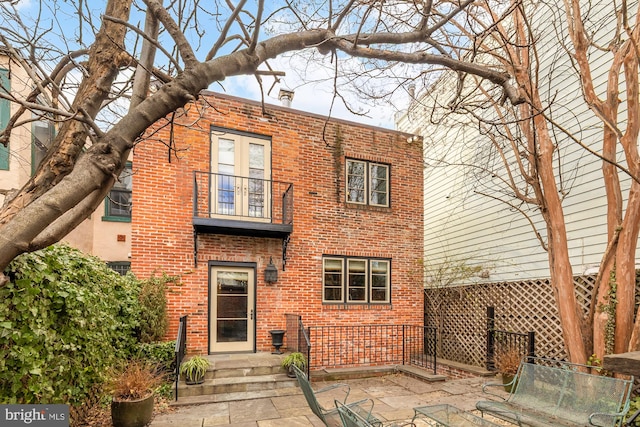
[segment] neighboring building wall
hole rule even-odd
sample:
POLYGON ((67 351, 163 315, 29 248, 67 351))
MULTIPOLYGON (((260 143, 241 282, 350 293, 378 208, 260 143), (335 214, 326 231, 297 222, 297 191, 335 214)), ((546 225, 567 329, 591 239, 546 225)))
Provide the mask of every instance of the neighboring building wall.
MULTIPOLYGON (((445 73, 435 86, 427 89, 397 121, 397 129, 424 136, 425 163, 424 186, 425 214, 425 263, 436 267, 449 260, 460 260, 471 266, 481 266, 485 274, 466 279, 459 284, 506 282, 550 277, 548 255, 537 239, 529 222, 522 214, 493 198, 481 195, 478 191, 501 197, 499 180, 479 173, 479 167, 486 165, 488 155, 486 137, 479 135, 477 122, 470 117, 456 116, 445 117, 446 107, 432 111, 434 105, 444 106, 453 98, 456 76, 445 73), (435 126, 431 120, 445 118, 435 126)), ((563 167, 556 171, 562 177, 569 252, 574 275, 596 272, 607 243, 606 218, 606 201, 600 161, 556 129, 553 137, 557 138, 563 167)), ((566 27, 560 20, 565 15, 557 10, 563 5, 536 3, 531 6, 533 26, 537 32, 541 68, 539 85, 543 98, 551 102, 547 113, 578 139, 597 152, 601 147, 602 123, 588 108, 582 97, 578 77, 561 45, 569 39, 559 27, 566 27)), ((612 8, 610 2, 601 1, 591 3, 594 28, 587 29, 595 38, 604 40, 611 28, 602 25, 603 8, 612 8)), ((610 57, 595 51, 591 57, 597 89, 602 94, 610 57)), ((531 218, 542 238, 546 238, 545 224, 536 208, 518 205, 531 218)), ((629 179, 621 173, 623 195, 629 189, 629 179)))
POLYGON ((135 152, 132 270, 140 277, 164 273, 181 276, 181 283, 168 290, 170 325, 169 337, 176 338, 178 317, 188 314, 188 344, 190 352, 208 353, 209 273, 208 261, 255 263, 257 267, 256 324, 256 349, 264 351, 273 350, 268 330, 285 328, 285 313, 300 314, 305 325, 395 324, 422 324, 423 314, 421 257, 422 253, 422 151, 420 144, 408 143, 406 134, 318 116, 278 106, 267 105, 264 117, 260 103, 208 92, 197 108, 191 105, 186 116, 177 120, 190 125, 156 128, 149 140, 136 145, 135 152), (194 262, 193 205, 193 171, 210 171, 210 125, 271 137, 271 180, 294 183, 294 226, 286 252, 286 270, 282 261, 283 239, 215 234, 198 234, 197 267, 194 262), (387 304, 323 304, 323 255, 391 258, 391 302, 387 304), (354 205, 345 202, 345 158, 390 164, 390 208, 354 205), (269 286, 264 281, 264 271, 271 257, 279 270, 278 282, 269 286))
POLYGON ((114 221, 105 215, 105 201, 100 205, 89 218, 84 221, 68 235, 62 240, 87 253, 94 255, 107 262, 130 262, 131 254, 131 222, 119 220, 114 221))
MULTIPOLYGON (((31 175, 31 127, 28 123, 13 129, 8 150, 8 157, 4 157, 6 153, 0 153, 0 207, 4 202, 6 193, 21 186, 31 175)), ((7 56, 0 54, 0 69, 7 77, 11 92, 17 97, 26 97, 30 90, 30 81, 27 75, 21 68, 10 62, 7 56)), ((3 99, 1 107, 3 111, 0 114, 8 118, 17 112, 19 106, 3 99), (7 115, 6 109, 11 110, 7 115)), ((30 115, 26 112, 23 116, 24 121, 30 119, 30 115)), ((2 127, 6 126, 5 120, 3 120, 2 127)))
MULTIPOLYGON (((65 237, 63 241, 85 252, 96 256, 106 261, 129 262, 131 247, 131 231, 130 218, 119 218, 115 219, 105 217, 104 201, 93 214, 65 237)), ((46 132, 50 129, 48 122, 31 122, 16 128, 12 131, 8 153, 8 168, 3 167, 2 154, 0 152, 0 207, 4 203, 7 193, 20 189, 31 177, 34 163, 40 160, 44 154, 44 150, 37 150, 34 143, 34 132, 43 144, 49 143, 46 132), (38 125, 44 125, 40 129, 42 133, 38 134, 35 130, 38 125)), ((11 92, 19 99, 27 96, 31 90, 31 81, 23 69, 10 61, 8 56, 0 53, 0 72, 4 70, 8 71, 11 92)), ((18 109, 18 104, 6 101, 6 107, 10 108, 10 113, 7 117, 12 116, 18 109)), ((23 120, 31 119, 31 113, 27 112, 23 116, 23 120)), ((0 109, 5 108, 4 103, 0 109)), ((3 120, 2 127, 6 125, 3 120)))

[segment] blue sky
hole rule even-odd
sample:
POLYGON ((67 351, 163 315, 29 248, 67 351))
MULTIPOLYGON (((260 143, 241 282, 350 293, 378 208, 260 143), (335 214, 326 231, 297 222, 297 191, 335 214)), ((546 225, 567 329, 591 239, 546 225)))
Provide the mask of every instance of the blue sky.
MULTIPOLYGON (((365 115, 356 115, 348 111, 340 99, 336 99, 332 109, 333 89, 333 79, 326 69, 331 69, 330 57, 322 57, 316 56, 319 62, 311 62, 304 55, 294 54, 286 58, 279 58, 270 62, 273 69, 286 72, 286 76, 267 93, 272 86, 273 78, 264 77, 265 102, 279 105, 278 94, 280 89, 296 90, 292 108, 324 115, 328 115, 371 125, 390 128, 394 127, 394 114, 396 110, 389 104, 381 102, 374 106, 368 105, 352 94, 345 90, 343 94, 353 109, 365 115), (306 76, 302 77, 303 72, 306 76)), ((52 25, 53 29, 51 37, 61 34, 66 36, 66 44, 71 40, 67 36, 77 34, 79 26, 77 17, 73 12, 74 2, 56 1, 45 1, 44 22, 43 26, 52 25), (54 16, 52 9, 54 4, 58 7, 54 16)), ((220 84, 214 83, 209 89, 254 100, 261 100, 260 88, 254 76, 238 76, 226 80, 220 84)), ((19 5, 20 11, 25 20, 35 16, 39 2, 32 0, 22 0, 19 5)), ((96 20, 103 11, 104 0, 85 0, 84 4, 90 6, 96 20)), ((131 23, 144 22, 144 17, 133 10, 131 23)), ((211 45, 203 45, 198 57, 203 58, 211 45)), ((274 8, 277 2, 267 2, 267 8, 274 8)), ((398 94, 401 99, 407 95, 402 91, 398 94)), ((400 101, 397 108, 404 107, 400 101)), ((215 30, 211 38, 217 37, 215 30)), ((89 28, 85 25, 85 32, 89 28)), ((71 45, 71 49, 78 47, 71 45)), ((277 31, 276 27, 270 30, 277 31)), ((89 40, 87 35, 84 40, 89 40)))

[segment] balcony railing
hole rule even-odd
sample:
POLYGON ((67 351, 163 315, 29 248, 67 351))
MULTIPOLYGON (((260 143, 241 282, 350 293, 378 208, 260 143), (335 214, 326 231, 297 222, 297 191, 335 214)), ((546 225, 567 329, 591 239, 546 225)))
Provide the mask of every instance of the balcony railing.
POLYGON ((293 187, 291 183, 254 178, 195 171, 194 176, 194 186, 193 190, 194 204, 194 226, 201 231, 217 232, 227 234, 238 234, 276 236, 282 237, 291 233, 293 222, 293 187))

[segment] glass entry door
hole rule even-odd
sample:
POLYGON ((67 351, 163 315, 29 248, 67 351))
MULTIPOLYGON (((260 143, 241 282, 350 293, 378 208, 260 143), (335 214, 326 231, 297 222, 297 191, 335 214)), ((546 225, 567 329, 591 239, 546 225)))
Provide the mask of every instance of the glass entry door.
POLYGON ((210 293, 210 352, 254 351, 255 321, 254 307, 255 295, 254 277, 256 271, 252 268, 211 266, 210 293))

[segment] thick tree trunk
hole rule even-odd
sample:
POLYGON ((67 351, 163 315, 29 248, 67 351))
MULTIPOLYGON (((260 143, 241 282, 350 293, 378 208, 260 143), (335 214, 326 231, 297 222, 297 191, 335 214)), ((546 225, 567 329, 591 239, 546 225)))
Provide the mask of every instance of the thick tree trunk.
MULTIPOLYGON (((575 363, 586 363, 587 359, 586 350, 583 334, 583 317, 576 299, 573 281, 573 275, 569 255, 565 219, 561 199, 558 192, 554 168, 554 153, 555 147, 547 129, 547 123, 541 115, 535 115, 533 120, 539 147, 537 163, 539 176, 543 191, 546 210, 543 214, 547 223, 549 251, 549 261, 552 287, 554 291, 559 313, 564 342, 570 360, 575 363)), ((533 102, 540 102, 534 98, 533 102)))

